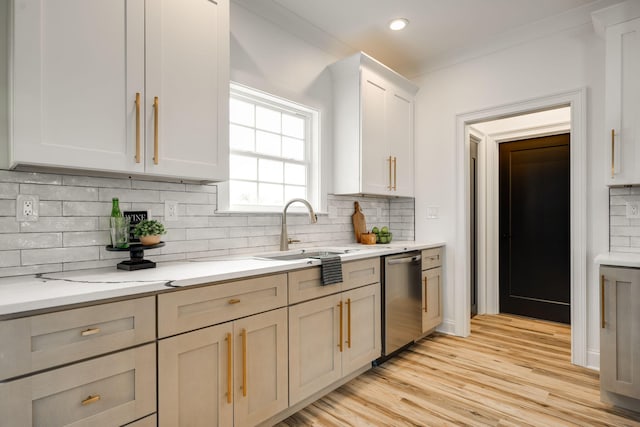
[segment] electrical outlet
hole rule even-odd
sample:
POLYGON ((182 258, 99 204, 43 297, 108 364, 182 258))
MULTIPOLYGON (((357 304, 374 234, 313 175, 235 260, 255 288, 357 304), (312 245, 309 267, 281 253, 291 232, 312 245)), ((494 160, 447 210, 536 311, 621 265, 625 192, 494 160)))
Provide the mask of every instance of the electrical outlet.
POLYGON ((165 201, 165 221, 169 222, 170 221, 177 221, 178 219, 178 202, 176 201, 165 201))
POLYGON ((38 221, 39 213, 39 197, 34 195, 23 195, 21 194, 17 196, 16 203, 16 220, 24 222, 38 221))
POLYGON ((626 218, 631 219, 636 219, 640 218, 640 201, 628 201, 630 202, 626 202, 626 218))

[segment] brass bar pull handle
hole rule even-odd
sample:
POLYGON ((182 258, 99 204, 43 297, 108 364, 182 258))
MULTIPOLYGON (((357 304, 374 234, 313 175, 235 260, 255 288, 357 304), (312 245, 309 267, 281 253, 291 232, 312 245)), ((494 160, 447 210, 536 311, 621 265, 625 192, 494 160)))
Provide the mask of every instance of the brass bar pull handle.
POLYGON ((101 332, 101 329, 96 327, 97 328, 91 328, 81 331, 81 336, 88 336, 97 334, 101 332))
POLYGON ((242 300, 238 299, 233 298, 235 299, 230 299, 228 302, 228 304, 237 304, 241 302, 241 301, 242 300))
POLYGON ((428 312, 428 279, 426 275, 423 279, 424 285, 424 298, 425 302, 424 311, 427 312, 428 312))
POLYGON ((232 387, 233 371, 232 373, 233 368, 232 363, 232 334, 227 332, 225 340, 227 341, 227 394, 227 403, 232 403, 232 394, 233 392, 232 387))
POLYGON ((248 392, 247 387, 247 333, 246 329, 242 329, 241 335, 242 337, 242 367, 243 371, 242 380, 242 393, 245 398, 248 392))
POLYGON ((615 172, 615 130, 611 128, 611 178, 614 178, 615 172))
POLYGON ((351 349, 351 300, 349 297, 347 300, 347 347, 351 349))
POLYGON ((392 180, 392 156, 389 156, 388 160, 389 164, 389 181, 388 190, 392 190, 393 186, 392 185, 393 181, 392 180))
POLYGON ((154 101, 153 105, 154 111, 154 155, 153 160, 156 165, 159 163, 159 98, 154 96, 154 101))
POLYGON ((136 150, 135 159, 136 163, 140 163, 141 158, 140 157, 141 141, 140 137, 141 137, 140 114, 140 97, 141 95, 138 91, 135 98, 136 116, 136 150))
POLYGON ((89 395, 88 397, 81 401, 81 405, 85 406, 96 402, 100 400, 102 396, 98 395, 89 395))
POLYGON ((339 307, 339 342, 338 347, 340 348, 340 352, 343 352, 343 309, 342 311, 343 306, 343 302, 341 300, 340 302, 337 306, 339 307))
POLYGON ((601 288, 601 329, 603 329, 606 327, 605 314, 605 276, 601 274, 601 284, 600 282, 601 288))
POLYGON ((395 157, 393 157, 393 161, 394 169, 393 167, 394 172, 393 189, 395 191, 397 191, 397 158, 395 157))

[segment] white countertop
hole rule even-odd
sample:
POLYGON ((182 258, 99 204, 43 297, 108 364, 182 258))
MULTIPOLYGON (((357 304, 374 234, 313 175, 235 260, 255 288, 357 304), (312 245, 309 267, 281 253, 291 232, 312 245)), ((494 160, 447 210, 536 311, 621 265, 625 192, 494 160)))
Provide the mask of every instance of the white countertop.
MULTIPOLYGON (((246 277, 287 271, 321 264, 320 259, 280 260, 264 259, 264 255, 272 255, 276 253, 258 253, 251 255, 229 257, 194 259, 185 261, 167 262, 158 262, 156 268, 133 271, 119 270, 115 267, 87 270, 0 278, 0 319, 6 319, 48 311, 64 306, 90 303, 96 301, 166 291, 172 288, 231 280, 246 277)), ((443 242, 420 243, 421 242, 395 242, 383 245, 353 245, 327 248, 307 248, 306 251, 325 250, 339 250, 348 252, 340 255, 343 261, 361 259, 441 246, 445 246, 443 242)), ((300 253, 301 249, 278 253, 300 253)))
POLYGON ((640 268, 640 253, 623 253, 609 252, 598 255, 595 259, 595 263, 599 265, 604 265, 640 268))

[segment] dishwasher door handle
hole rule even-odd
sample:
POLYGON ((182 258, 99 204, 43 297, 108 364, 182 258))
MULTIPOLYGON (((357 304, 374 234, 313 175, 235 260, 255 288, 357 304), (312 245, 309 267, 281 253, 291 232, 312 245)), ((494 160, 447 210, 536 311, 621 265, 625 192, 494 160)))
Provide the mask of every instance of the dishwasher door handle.
POLYGON ((409 257, 392 259, 387 261, 387 264, 390 265, 403 264, 415 262, 421 260, 421 255, 416 255, 409 257))

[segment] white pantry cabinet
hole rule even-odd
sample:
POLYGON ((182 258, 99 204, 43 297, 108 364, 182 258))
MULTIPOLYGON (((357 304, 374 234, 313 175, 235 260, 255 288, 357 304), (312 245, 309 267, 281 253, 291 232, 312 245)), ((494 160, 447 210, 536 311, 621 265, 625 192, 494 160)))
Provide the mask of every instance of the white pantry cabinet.
POLYGON ((92 0, 66 0, 53 3, 36 0, 15 0, 13 4, 12 63, 13 76, 9 167, 28 165, 138 174, 208 181, 226 180, 228 173, 228 104, 229 24, 228 0, 92 0))
POLYGON ((418 88, 406 79, 387 67, 362 52, 331 65, 334 87, 334 194, 366 194, 409 197, 414 196, 414 97, 418 88))
POLYGON ((604 36, 606 43, 605 74, 605 134, 604 139, 606 146, 606 180, 608 185, 623 185, 640 184, 640 80, 638 76, 640 72, 640 7, 638 2, 626 2, 604 9, 593 14, 594 23, 604 36))
POLYGON ((601 397, 604 401, 636 411, 640 410, 640 269, 602 266, 600 270, 601 301, 600 336, 600 367, 601 397))

